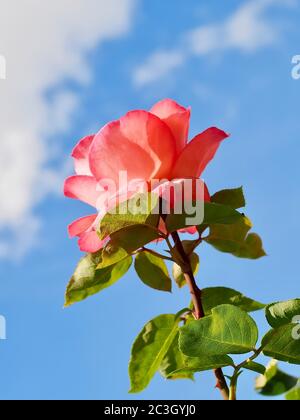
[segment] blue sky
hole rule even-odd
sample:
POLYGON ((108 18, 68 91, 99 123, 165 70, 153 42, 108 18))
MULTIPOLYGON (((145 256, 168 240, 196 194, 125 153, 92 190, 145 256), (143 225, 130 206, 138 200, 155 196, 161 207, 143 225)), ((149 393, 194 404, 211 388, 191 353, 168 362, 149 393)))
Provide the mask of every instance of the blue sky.
MULTIPOLYGON (((232 134, 204 175, 211 192, 224 188, 244 185, 247 201, 247 213, 253 221, 255 230, 263 237, 268 257, 258 261, 237 260, 205 246, 200 250, 201 264, 199 283, 202 287, 226 285, 264 302, 282 300, 299 296, 298 261, 299 217, 299 110, 300 82, 291 78, 292 56, 300 54, 299 33, 300 4, 296 1, 279 0, 229 1, 130 1, 114 0, 111 7, 104 2, 87 1, 84 8, 73 11, 74 19, 69 16, 70 0, 58 1, 54 10, 50 4, 46 19, 42 10, 32 9, 33 1, 26 0, 22 12, 14 12, 8 0, 1 0, 8 17, 32 19, 40 12, 41 22, 50 20, 48 31, 38 28, 44 48, 35 42, 37 35, 34 31, 12 35, 8 25, 0 30, 0 54, 7 56, 8 72, 6 81, 0 80, 1 110, 4 114, 0 130, 0 146, 4 148, 0 161, 6 170, 0 188, 3 199, 0 211, 0 312, 7 320, 7 341, 0 341, 0 399, 194 399, 219 398, 211 373, 199 374, 196 382, 166 382, 158 376, 143 394, 130 397, 127 370, 131 343, 144 324, 158 314, 178 312, 190 300, 187 291, 175 291, 172 296, 153 291, 141 284, 132 271, 114 287, 85 302, 66 310, 62 309, 65 286, 80 256, 76 243, 68 239, 65 228, 72 220, 87 213, 85 205, 62 198, 61 185, 64 176, 70 173, 69 153, 78 139, 132 109, 148 109, 159 99, 170 97, 193 109, 191 136, 214 124, 232 134), (14 39, 27 35, 25 53, 14 39), (11 189, 6 188, 9 179, 11 189)), ((240 380, 240 398, 258 399, 253 389, 255 375, 248 374, 240 380)), ((287 367, 289 371, 300 376, 299 368, 287 367)), ((265 329, 263 316, 257 315, 258 323, 265 329)))

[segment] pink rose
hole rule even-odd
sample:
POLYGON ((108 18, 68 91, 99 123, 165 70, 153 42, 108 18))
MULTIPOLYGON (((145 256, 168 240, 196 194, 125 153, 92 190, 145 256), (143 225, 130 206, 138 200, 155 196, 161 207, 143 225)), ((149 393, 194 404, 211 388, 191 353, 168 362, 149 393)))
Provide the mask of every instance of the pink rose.
MULTIPOLYGON (((139 179, 149 183, 154 179, 163 179, 171 181, 177 179, 196 179, 200 177, 208 164, 214 157, 222 141, 227 138, 228 134, 216 128, 211 128, 196 136, 192 141, 188 142, 188 137, 190 122, 190 110, 179 105, 174 101, 167 99, 158 103, 148 112, 139 110, 130 112, 119 120, 109 123, 95 135, 82 139, 75 148, 72 154, 75 164, 76 175, 65 180, 64 193, 68 197, 80 200, 99 210, 99 202, 106 191, 100 187, 102 179, 110 179, 116 183, 118 192, 123 190, 119 180, 119 171, 127 171, 128 181, 139 179)), ((71 237, 79 237, 79 246, 82 251, 89 252, 96 252, 103 247, 103 242, 99 238, 96 231, 99 221, 105 212, 99 213, 76 220, 69 227, 69 233, 71 237)), ((209 200, 209 194, 206 188, 206 200, 209 200)), ((188 230, 193 233, 193 228, 188 230)))

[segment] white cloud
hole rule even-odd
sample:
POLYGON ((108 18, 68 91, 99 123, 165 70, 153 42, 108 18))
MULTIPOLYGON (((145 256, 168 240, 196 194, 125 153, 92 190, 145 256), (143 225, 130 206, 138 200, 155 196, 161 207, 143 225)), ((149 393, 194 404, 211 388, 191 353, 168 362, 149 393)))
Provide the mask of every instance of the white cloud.
POLYGON ((276 40, 279 34, 271 22, 269 22, 265 15, 268 8, 279 0, 253 0, 244 4, 228 19, 224 23, 217 25, 209 25, 192 31, 187 37, 190 43, 191 51, 197 55, 202 55, 217 51, 229 49, 237 49, 243 51, 250 52, 266 46, 272 45, 276 40))
POLYGON ((183 64, 185 60, 184 54, 180 51, 158 51, 151 55, 147 60, 145 64, 136 69, 135 76, 135 81, 137 85, 144 85, 155 81, 156 80, 161 78, 170 73, 170 72, 183 64))
POLYGON ((51 102, 46 100, 45 93, 50 89, 62 85, 67 78, 82 84, 88 82, 91 76, 86 53, 102 41, 120 36, 129 30, 135 0, 53 0, 49 2, 42 2, 38 0, 0 0, 0 55, 4 56, 6 61, 6 80, 0 80, 0 197, 0 257, 6 257, 14 250, 14 256, 23 253, 27 247, 32 245, 40 224, 34 213, 35 206, 50 192, 58 188, 58 178, 61 177, 48 167, 49 159, 53 157, 46 141, 49 136, 68 129, 72 113, 80 100, 73 93, 61 88, 51 102))
POLYGON ((133 78, 134 83, 138 86, 142 86, 156 81, 167 75, 172 71, 182 66, 190 58, 194 56, 205 56, 214 53, 230 50, 236 50, 242 52, 253 52, 261 48, 273 45, 281 35, 280 31, 266 15, 270 7, 277 5, 287 6, 294 5, 294 0, 247 0, 230 16, 222 22, 205 25, 194 29, 184 34, 178 42, 178 49, 172 49, 170 53, 166 50, 162 51, 158 50, 144 61, 145 62, 134 71, 133 78), (173 58, 177 56, 181 58, 176 61, 173 58), (162 57, 161 61, 157 57, 162 57))

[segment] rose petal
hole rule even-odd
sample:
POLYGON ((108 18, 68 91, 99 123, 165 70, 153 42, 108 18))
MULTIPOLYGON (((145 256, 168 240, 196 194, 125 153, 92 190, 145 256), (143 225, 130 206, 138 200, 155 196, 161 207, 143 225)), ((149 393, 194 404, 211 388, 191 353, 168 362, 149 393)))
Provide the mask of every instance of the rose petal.
POLYGON ((133 179, 139 179, 147 181, 153 178, 169 178, 174 162, 175 156, 175 141, 169 128, 157 117, 150 113, 143 111, 134 111, 129 113, 118 121, 113 122, 104 127, 95 137, 89 153, 91 171, 97 179, 108 178, 114 180, 119 186, 119 177, 120 171, 126 171, 129 181, 133 179))
POLYGON ((172 178, 199 178, 202 174, 208 164, 214 157, 222 141, 230 136, 223 131, 216 128, 210 128, 203 133, 195 137, 184 149, 178 159, 172 173, 172 178))
POLYGON ((96 231, 92 230, 94 231, 87 232, 82 235, 81 236, 78 242, 80 250, 84 252, 93 253, 97 252, 103 248, 107 240, 101 241, 96 232, 96 231))
POLYGON ((176 141, 176 147, 177 155, 179 155, 187 144, 189 131, 190 123, 191 110, 183 107, 178 104, 175 101, 168 99, 156 103, 150 112, 157 116, 168 125, 171 130, 176 141))
POLYGON ((200 179, 176 179, 178 180, 168 181, 163 183, 153 188, 153 193, 157 194, 169 203, 170 208, 174 209, 177 204, 190 201, 197 200, 210 201, 210 195, 207 187, 205 183, 200 179))
POLYGON ((101 193, 100 191, 97 191, 98 187, 98 184, 95 178, 88 176, 84 176, 73 176, 69 178, 65 181, 64 192, 65 196, 70 198, 77 199, 86 203, 94 207, 97 207, 97 202, 101 193))
POLYGON ((93 224, 97 218, 97 214, 95 215, 87 216, 79 219, 70 224, 68 228, 69 235, 71 238, 82 235, 85 232, 90 228, 91 228, 93 224))
POLYGON ((198 231, 196 227, 195 226, 193 227, 182 229, 178 232, 182 233, 185 233, 193 235, 197 233, 198 231))
POLYGON ((72 156, 74 159, 75 170, 78 175, 92 175, 91 172, 89 164, 89 155, 88 157, 89 150, 94 138, 94 136, 93 135, 84 138, 80 140, 76 147, 74 149, 72 153, 72 156))

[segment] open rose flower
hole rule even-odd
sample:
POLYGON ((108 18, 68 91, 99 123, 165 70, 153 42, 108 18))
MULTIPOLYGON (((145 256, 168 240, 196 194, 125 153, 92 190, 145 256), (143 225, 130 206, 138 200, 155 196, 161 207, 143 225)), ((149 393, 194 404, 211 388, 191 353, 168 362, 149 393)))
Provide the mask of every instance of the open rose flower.
MULTIPOLYGON (((214 157, 222 141, 229 136, 225 132, 216 128, 210 128, 188 143, 191 110, 178 105, 175 101, 167 99, 158 103, 148 112, 140 110, 130 112, 119 120, 109 123, 96 134, 82 139, 74 149, 72 155, 74 159, 76 175, 69 178, 65 181, 64 191, 66 196, 82 201, 97 209, 101 195, 105 193, 100 187, 102 179, 111 179, 117 186, 117 190, 122 191, 119 178, 120 171, 127 171, 128 182, 135 180, 143 180, 149 184, 152 180, 173 180, 196 179, 200 177, 208 164, 214 157)), ((77 220, 69 226, 69 233, 71 237, 79 237, 79 246, 82 251, 89 252, 96 252, 103 247, 103 242, 99 238, 96 231, 101 215, 98 211, 94 214, 77 220)), ((209 195, 206 189, 205 199, 209 201, 209 195)))

